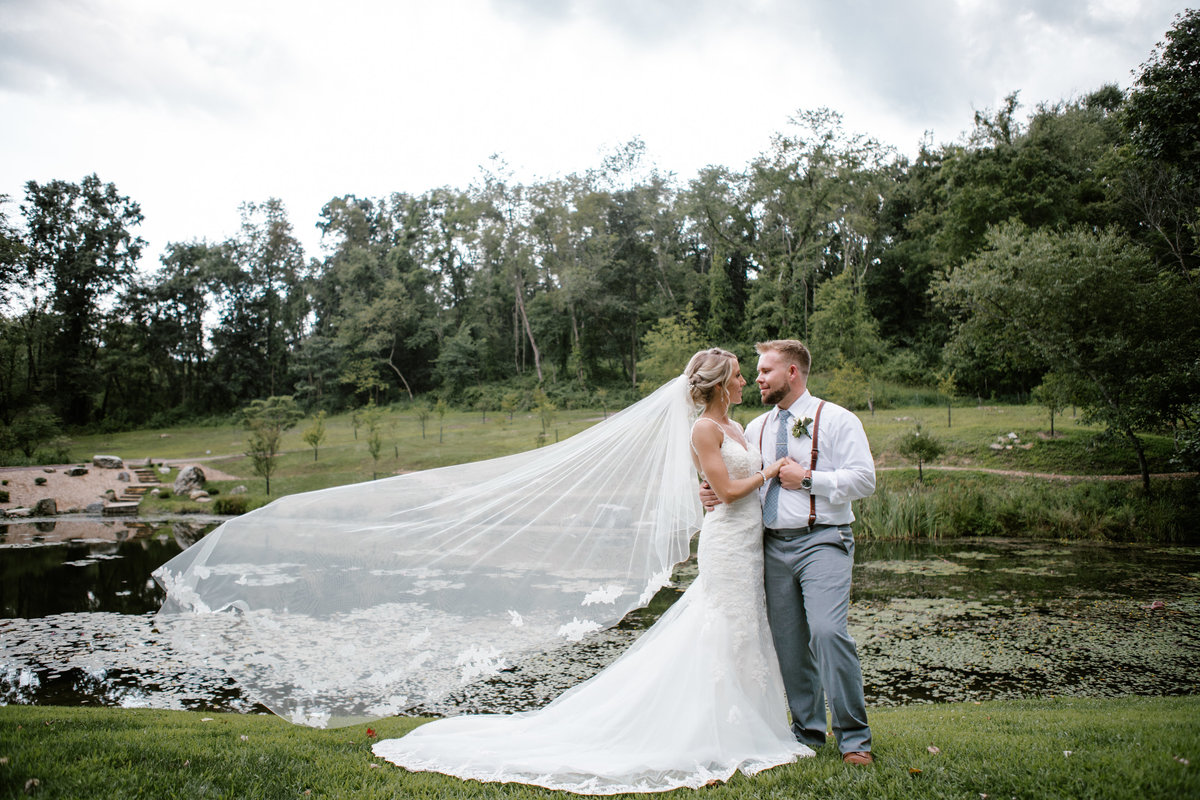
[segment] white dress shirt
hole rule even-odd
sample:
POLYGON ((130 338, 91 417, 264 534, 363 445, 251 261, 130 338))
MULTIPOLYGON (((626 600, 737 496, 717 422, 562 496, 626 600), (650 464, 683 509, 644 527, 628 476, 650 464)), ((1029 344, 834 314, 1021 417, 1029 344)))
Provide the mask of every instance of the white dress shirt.
MULTIPOLYGON (((816 499, 817 525, 851 524, 855 520, 850 501, 867 497, 874 492, 876 483, 874 463, 862 423, 855 414, 831 402, 825 402, 818 429, 818 461, 812 476, 812 494, 816 499)), ((781 412, 777 407, 749 422, 745 432, 750 448, 758 451, 760 460, 773 462, 781 412)), ((777 528, 807 528, 810 512, 809 491, 783 489, 778 498, 777 528)), ((815 417, 820 400, 807 391, 786 409, 792 414, 789 429, 798 420, 815 417)), ((812 441, 809 436, 795 437, 788 430, 788 455, 807 469, 811 462, 812 441)), ((765 500, 766 486, 759 489, 761 501, 765 500)), ((808 429, 811 434, 815 423, 810 423, 808 429)))

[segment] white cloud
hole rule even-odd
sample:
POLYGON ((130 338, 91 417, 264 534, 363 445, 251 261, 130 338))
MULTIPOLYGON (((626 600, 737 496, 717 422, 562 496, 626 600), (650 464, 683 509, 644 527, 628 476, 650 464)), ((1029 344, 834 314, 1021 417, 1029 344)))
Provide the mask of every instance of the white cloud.
POLYGON ((371 196, 469 183, 490 154, 500 152, 524 179, 584 170, 599 164, 600 152, 640 135, 655 163, 686 178, 708 162, 739 167, 764 148, 796 109, 827 106, 844 113, 846 126, 911 152, 926 128, 947 142, 970 126, 972 110, 996 106, 1014 89, 1028 106, 1093 90, 1108 81, 1124 84, 1170 25, 1175 9, 1166 0, 1015 0, 1003 3, 968 0, 909 2, 757 0, 469 0, 317 3, 274 0, 218 0, 192 5, 148 0, 0 0, 0 148, 0 191, 20 200, 25 180, 78 179, 94 171, 142 204, 147 219, 142 231, 156 254, 167 241, 230 236, 237 231, 239 202, 281 197, 309 254, 317 255, 315 224, 322 203, 344 193, 371 196))

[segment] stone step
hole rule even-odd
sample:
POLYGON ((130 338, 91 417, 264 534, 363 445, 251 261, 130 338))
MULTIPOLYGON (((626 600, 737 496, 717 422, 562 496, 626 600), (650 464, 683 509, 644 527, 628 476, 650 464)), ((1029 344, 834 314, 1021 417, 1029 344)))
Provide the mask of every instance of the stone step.
POLYGON ((107 503, 103 508, 102 515, 107 516, 135 515, 138 514, 139 502, 135 501, 129 502, 119 502, 107 503))
POLYGON ((155 491, 156 487, 152 486, 132 486, 124 487, 123 494, 128 495, 133 495, 142 496, 155 491))

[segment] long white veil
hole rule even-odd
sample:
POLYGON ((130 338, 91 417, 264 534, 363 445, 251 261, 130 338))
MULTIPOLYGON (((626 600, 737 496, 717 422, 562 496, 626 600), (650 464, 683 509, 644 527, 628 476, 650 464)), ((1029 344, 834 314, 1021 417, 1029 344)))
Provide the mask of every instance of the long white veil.
POLYGON ((688 553, 688 541, 702 517, 688 445, 694 409, 682 376, 605 421, 558 444, 521 454, 290 496, 225 523, 154 573, 168 594, 155 624, 202 664, 223 668, 251 698, 294 722, 321 727, 353 724, 437 701, 463 685, 496 673, 526 657, 617 623, 628 612, 647 603, 688 553))

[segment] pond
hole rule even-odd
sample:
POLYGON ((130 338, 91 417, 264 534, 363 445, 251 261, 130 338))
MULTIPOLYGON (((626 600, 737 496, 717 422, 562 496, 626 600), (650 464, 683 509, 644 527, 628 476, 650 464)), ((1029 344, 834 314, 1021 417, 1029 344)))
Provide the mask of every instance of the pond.
MULTIPOLYGON (((850 623, 861 654, 868 703, 874 706, 1041 696, 1087 696, 1196 694, 1200 688, 1193 665, 1200 653, 1200 548, 1131 546, 983 539, 911 543, 869 542, 859 543, 850 623)), ((61 518, 0 526, 0 704, 21 703, 171 708, 217 711, 266 711, 248 700, 227 676, 175 653, 153 623, 163 594, 149 573, 220 523, 214 518, 121 521, 61 518)), ((619 626, 539 657, 526 660, 490 680, 470 685, 424 713, 534 709, 609 663, 689 585, 697 570, 693 559, 677 567, 673 586, 661 590, 649 607, 629 615, 619 626)))

